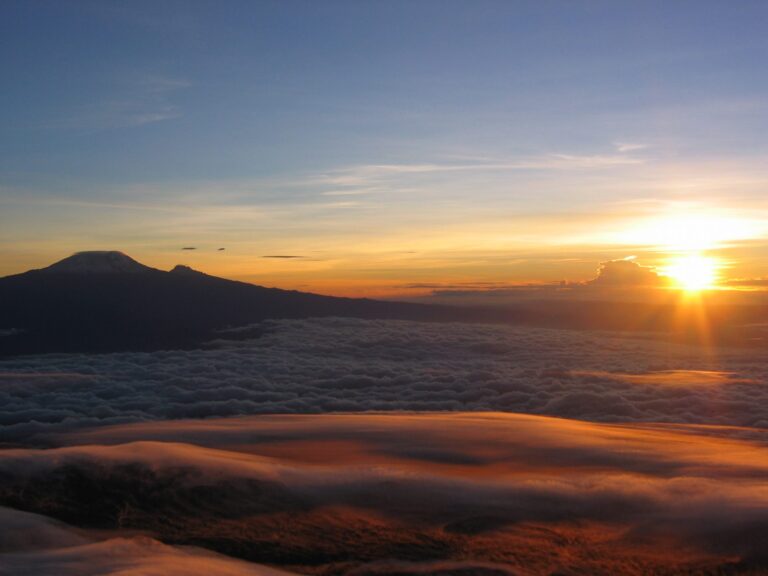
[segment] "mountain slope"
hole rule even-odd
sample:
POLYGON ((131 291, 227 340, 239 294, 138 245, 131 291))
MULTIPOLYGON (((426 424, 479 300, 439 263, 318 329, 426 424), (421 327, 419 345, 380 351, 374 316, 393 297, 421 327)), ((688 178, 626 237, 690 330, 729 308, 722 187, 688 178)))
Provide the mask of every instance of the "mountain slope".
POLYGON ((436 306, 333 297, 263 287, 214 277, 182 267, 166 272, 147 267, 118 252, 78 253, 47 268, 0 279, 0 335, 0 355, 47 352, 92 352, 126 350, 149 350, 195 346, 214 336, 217 329, 244 325, 268 318, 293 318, 313 316, 350 316, 368 318, 392 318, 437 319, 442 308, 436 306))

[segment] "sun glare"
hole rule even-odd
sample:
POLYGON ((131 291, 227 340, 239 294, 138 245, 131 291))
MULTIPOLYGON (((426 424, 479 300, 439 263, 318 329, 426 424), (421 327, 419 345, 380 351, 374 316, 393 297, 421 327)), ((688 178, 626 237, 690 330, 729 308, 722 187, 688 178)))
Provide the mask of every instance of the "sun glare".
POLYGON ((620 234, 616 240, 631 244, 656 246, 661 249, 675 252, 698 253, 719 248, 731 242, 760 237, 761 231, 757 224, 752 220, 708 213, 673 214, 657 217, 642 221, 620 234))
POLYGON ((662 274, 668 277, 674 282, 676 286, 687 291, 698 291, 713 288, 717 282, 719 266, 716 259, 698 254, 690 254, 678 257, 673 260, 665 267, 661 269, 662 274))
POLYGON ((697 210, 691 205, 686 213, 681 206, 674 211, 638 222, 636 226, 629 226, 619 239, 623 242, 651 247, 656 252, 667 256, 661 266, 657 266, 657 272, 667 278, 671 287, 691 292, 717 288, 723 271, 727 267, 722 260, 713 255, 737 242, 760 237, 764 229, 753 219, 697 210))

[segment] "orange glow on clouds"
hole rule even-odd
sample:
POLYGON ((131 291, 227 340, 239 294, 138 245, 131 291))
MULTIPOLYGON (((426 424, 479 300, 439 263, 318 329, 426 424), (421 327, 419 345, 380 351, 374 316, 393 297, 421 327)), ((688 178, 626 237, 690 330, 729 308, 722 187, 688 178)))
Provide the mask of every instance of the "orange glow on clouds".
MULTIPOLYGON (((269 561, 299 573, 325 573, 342 554, 352 569, 344 573, 364 573, 371 558, 425 557, 437 562, 487 562, 525 568, 525 574, 559 574, 565 566, 583 574, 722 573, 722 567, 762 557, 768 493, 763 481, 768 465, 764 431, 718 426, 643 424, 604 424, 530 415, 489 413, 276 415, 140 423, 85 430, 58 437, 64 447, 49 449, 10 449, 0 453, 0 467, 12 481, 2 487, 14 494, 38 486, 43 474, 71 465, 123 488, 129 479, 149 490, 158 477, 178 496, 165 507, 142 508, 140 499, 121 527, 141 529, 151 526, 156 536, 179 542, 208 542, 214 548, 234 542, 255 561, 269 561), (215 494, 215 505, 202 506, 205 520, 185 516, 183 505, 191 491, 199 500, 201 484, 207 494, 215 494), (322 558, 322 563, 303 564, 304 558, 322 558), (264 550, 279 550, 280 556, 264 555, 264 550), (153 472, 131 477, 133 469, 153 472), (22 474, 15 481, 10 469, 22 474)), ((60 501, 70 504, 74 496, 64 486, 45 484, 47 498, 29 501, 33 511, 60 501)))
POLYGON ((682 208, 665 216, 658 216, 642 220, 619 234, 615 237, 616 242, 638 245, 654 246, 664 251, 671 252, 695 253, 720 248, 730 243, 756 238, 761 235, 760 225, 755 221, 741 217, 723 216, 709 212, 697 213, 682 208))
MULTIPOLYGON (((755 243, 768 231, 762 218, 722 206, 675 205, 668 209, 655 204, 650 209, 636 206, 573 214, 553 213, 508 214, 501 209, 492 213, 462 213, 461 223, 441 213, 422 219, 417 211, 411 220, 403 221, 377 214, 375 221, 366 212, 352 229, 342 227, 337 229, 279 228, 244 240, 234 229, 224 234, 219 231, 240 223, 230 212, 212 211, 205 216, 214 220, 216 232, 204 232, 194 241, 168 236, 140 240, 133 236, 80 237, 55 242, 25 239, 23 252, 9 252, 0 264, 0 276, 42 267, 80 250, 119 249, 145 264, 165 270, 181 263, 212 275, 273 287, 347 296, 391 297, 429 294, 434 287, 486 284, 518 285, 566 281, 579 282, 591 280, 599 263, 635 253, 642 265, 654 267, 687 291, 710 288, 730 278, 754 279, 768 276, 764 247, 755 243), (671 261, 701 254, 701 259, 671 261), (189 244, 196 250, 181 250, 189 244), (722 264, 727 257, 728 269, 722 264)), ((108 217, 100 212, 86 213, 95 220, 108 217)), ((177 234, 186 233, 187 223, 177 234)), ((154 210, 146 218, 155 218, 154 210)))

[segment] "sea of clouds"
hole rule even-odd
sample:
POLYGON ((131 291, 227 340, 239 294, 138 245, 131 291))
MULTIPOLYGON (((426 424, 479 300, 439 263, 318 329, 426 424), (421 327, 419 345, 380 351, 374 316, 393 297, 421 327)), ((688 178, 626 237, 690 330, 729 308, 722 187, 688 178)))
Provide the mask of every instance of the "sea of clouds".
POLYGON ((601 574, 607 575, 757 573, 768 565, 768 491, 764 480, 768 471, 767 437, 747 440, 729 437, 728 430, 709 430, 694 426, 601 424, 538 416, 492 413, 440 414, 283 415, 167 421, 96 428, 62 435, 57 449, 0 449, 0 505, 17 509, 0 512, 0 574, 262 574, 274 576, 260 565, 266 564, 303 574, 487 574, 502 575, 601 574), (244 564, 178 546, 192 544, 254 562, 244 564), (411 567, 379 567, 384 560, 419 564, 411 567), (78 532, 49 518, 80 527, 78 532))
POLYGON ((216 417, 268 413, 314 413, 372 411, 501 411, 548 415, 607 422, 673 422, 768 427, 768 358, 752 349, 712 350, 660 341, 648 335, 570 331, 494 325, 449 324, 328 318, 299 320, 272 320, 255 327, 225 332, 205 349, 95 355, 68 354, 21 357, 0 362, 0 441, 7 445, 34 440, 44 441, 46 435, 85 426, 186 418, 216 417))
POLYGON ((187 574, 280 576, 271 566, 293 573, 362 575, 413 574, 516 576, 561 573, 618 574, 682 574, 765 569, 768 526, 768 391, 768 359, 753 349, 715 349, 664 342, 658 335, 557 330, 524 327, 329 318, 273 321, 223 332, 203 349, 95 355, 59 354, 5 359, 0 364, 0 507, 0 574, 112 575, 187 574))

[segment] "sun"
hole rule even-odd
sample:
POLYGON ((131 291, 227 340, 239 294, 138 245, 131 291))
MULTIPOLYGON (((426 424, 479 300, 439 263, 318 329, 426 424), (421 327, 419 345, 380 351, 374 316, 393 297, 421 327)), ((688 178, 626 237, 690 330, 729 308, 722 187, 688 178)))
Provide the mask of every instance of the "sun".
POLYGON ((717 282, 719 265, 717 259, 699 254, 687 254, 675 258, 666 266, 660 270, 663 275, 671 279, 676 286, 687 291, 699 291, 714 288, 717 282))
POLYGON ((655 270, 668 280, 668 286, 692 293, 720 287, 721 275, 730 265, 713 255, 737 242, 761 236, 763 228, 754 219, 730 214, 724 209, 717 213, 713 209, 704 210, 692 205, 672 206, 667 213, 641 220, 634 226, 628 226, 622 237, 626 243, 648 246, 658 253, 667 255, 655 270))

